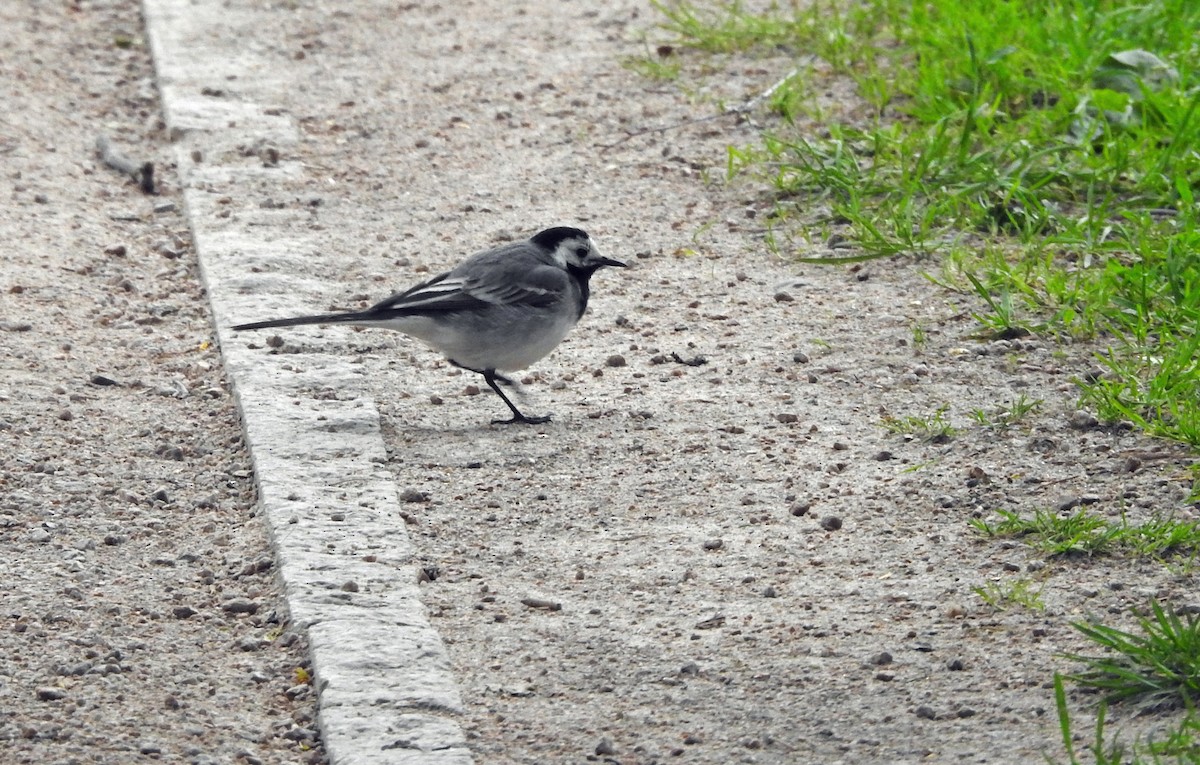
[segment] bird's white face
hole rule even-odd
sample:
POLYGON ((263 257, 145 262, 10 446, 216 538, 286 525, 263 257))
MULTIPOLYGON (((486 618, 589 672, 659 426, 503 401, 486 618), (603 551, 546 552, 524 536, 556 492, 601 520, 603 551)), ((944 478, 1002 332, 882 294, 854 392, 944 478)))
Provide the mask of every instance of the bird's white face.
POLYGON ((561 241, 557 246, 553 255, 554 259, 564 267, 583 268, 589 267, 597 263, 602 257, 590 237, 570 237, 561 241))

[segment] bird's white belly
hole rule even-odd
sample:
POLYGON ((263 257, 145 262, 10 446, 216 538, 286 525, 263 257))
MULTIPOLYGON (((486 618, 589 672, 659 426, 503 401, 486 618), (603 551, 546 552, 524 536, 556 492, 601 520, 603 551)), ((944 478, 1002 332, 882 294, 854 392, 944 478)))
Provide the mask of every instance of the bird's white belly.
POLYGON ((524 369, 546 356, 562 341, 576 322, 567 316, 553 318, 542 315, 534 317, 518 317, 513 321, 501 321, 493 323, 478 323, 471 332, 464 332, 461 326, 451 328, 445 321, 421 316, 406 317, 366 325, 392 329, 419 339, 460 366, 475 370, 514 371, 524 369))

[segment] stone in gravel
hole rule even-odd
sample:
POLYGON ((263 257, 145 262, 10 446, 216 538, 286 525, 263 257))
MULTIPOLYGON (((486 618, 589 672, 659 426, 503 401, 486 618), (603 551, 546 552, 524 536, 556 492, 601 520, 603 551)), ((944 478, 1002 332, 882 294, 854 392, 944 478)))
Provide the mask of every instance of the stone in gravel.
POLYGON ((882 672, 878 672, 874 675, 875 679, 885 682, 889 682, 895 679, 894 673, 881 671, 882 672))
POLYGON ((926 705, 921 705, 916 708, 915 711, 916 716, 925 719, 932 720, 936 720, 936 713, 932 708, 926 705))
POLYGON ((721 549, 723 546, 723 541, 720 539, 708 539, 703 542, 703 549, 713 551, 721 549))
POLYGON ((198 612, 189 606, 183 605, 185 606, 177 606, 172 609, 172 613, 176 619, 186 619, 197 614, 198 612))
POLYGON ((151 495, 151 499, 164 503, 169 501, 169 493, 165 487, 158 487, 151 495))
POLYGON ((52 538, 50 533, 44 529, 38 528, 29 533, 29 541, 40 544, 49 542, 52 538))
POLYGON ((833 531, 841 529, 843 524, 841 517, 829 515, 822 518, 819 523, 822 528, 828 531, 833 531))
POLYGON ((90 672, 94 665, 89 661, 84 661, 69 665, 62 665, 56 668, 56 673, 65 676, 81 676, 90 672))
POLYGON ((680 668, 679 674, 687 676, 699 676, 701 670, 699 666, 696 662, 689 662, 680 668))
POLYGON ((526 597, 519 600, 522 604, 530 608, 554 611, 561 611, 562 607, 561 603, 554 601, 532 597, 526 597))
POLYGON ((889 652, 883 651, 872 656, 870 660, 871 664, 879 666, 883 666, 890 665, 893 661, 893 657, 889 652))
POLYGON ((796 363, 802 363, 800 364, 808 363, 810 360, 809 356, 802 351, 795 351, 792 356, 793 361, 796 363))
POLYGON ((404 502, 414 503, 427 502, 428 500, 428 495, 415 489, 407 488, 401 492, 399 499, 404 502))
POLYGON ((762 596, 765 598, 775 598, 779 596, 776 590, 773 586, 767 586, 762 592, 762 596))
POLYGON ((1098 421, 1096 417, 1087 412, 1081 411, 1075 411, 1068 417, 1068 423, 1071 428, 1082 430, 1092 429, 1098 425, 1098 421))
POLYGON ((306 683, 301 683, 288 688, 284 693, 289 699, 294 699, 307 697, 311 691, 311 686, 306 683))
POLYGON ((53 687, 40 687, 36 689, 36 695, 39 700, 48 701, 60 700, 66 697, 67 693, 64 689, 53 687))
POLYGON ((616 751, 611 741, 607 738, 602 738, 596 746, 594 750, 594 754, 599 755, 612 755, 616 753, 616 751))
POLYGON ((791 413, 777 413, 774 418, 782 424, 789 424, 798 422, 799 418, 797 414, 791 413))
POLYGON ((605 362, 606 366, 613 368, 624 367, 627 363, 626 359, 621 354, 615 354, 608 357, 605 362))
POLYGON ((794 302, 795 298, 790 294, 786 292, 781 291, 774 294, 774 300, 777 302, 785 302, 787 303, 794 302))
POLYGON ((221 609, 228 613, 235 614, 254 614, 259 610, 260 604, 246 598, 234 598, 222 604, 221 609))
POLYGON ((811 506, 811 502, 797 500, 790 505, 789 511, 792 516, 798 517, 806 515, 811 506))
POLYGON ((341 590, 345 592, 350 592, 354 593, 359 591, 359 584, 355 581, 351 580, 346 582, 341 586, 341 590))
POLYGON ((283 736, 284 738, 295 741, 310 740, 315 740, 317 736, 317 732, 309 728, 299 727, 288 730, 283 736))
POLYGON ((892 452, 884 450, 875 454, 873 458, 876 461, 886 461, 894 459, 894 456, 892 452))
POLYGON ((947 669, 950 671, 962 671, 964 668, 964 664, 962 660, 957 658, 950 660, 947 664, 947 669))

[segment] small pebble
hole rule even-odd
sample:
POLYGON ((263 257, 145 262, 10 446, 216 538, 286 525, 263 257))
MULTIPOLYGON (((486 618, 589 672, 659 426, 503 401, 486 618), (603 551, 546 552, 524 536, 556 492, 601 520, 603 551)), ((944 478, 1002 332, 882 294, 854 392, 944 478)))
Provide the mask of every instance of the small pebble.
POLYGON ((774 298, 775 302, 788 303, 794 302, 795 298, 790 294, 786 292, 781 291, 774 294, 774 298))
POLYGON ((925 719, 932 720, 936 719, 936 713, 932 708, 926 705, 921 705, 916 708, 915 711, 916 716, 925 719))
POLYGON ((723 546, 723 541, 720 539, 708 539, 703 542, 703 549, 712 551, 721 549, 723 546))
POLYGON ((260 608, 260 604, 246 598, 235 598, 222 604, 221 609, 227 613, 236 614, 252 614, 257 612, 260 608))
POLYGON ((805 516, 811 507, 811 503, 806 501, 797 500, 790 505, 789 511, 792 516, 798 517, 805 516))
POLYGON ((1096 417, 1085 411, 1076 411, 1071 413, 1068 419, 1068 423, 1071 428, 1082 430, 1092 429, 1098 425, 1098 421, 1096 417))
POLYGON ((611 741, 607 738, 602 738, 596 746, 594 750, 594 754, 599 755, 612 755, 616 753, 616 751, 611 741))
POLYGON ((623 367, 627 365, 626 359, 621 354, 615 354, 610 356, 606 360, 606 366, 614 368, 619 367, 623 367))
POLYGON ((415 503, 425 502, 428 501, 428 495, 413 488, 406 488, 400 495, 400 500, 404 502, 415 503))
POLYGON ((870 663, 879 666, 885 666, 890 665, 893 661, 893 656, 888 652, 884 651, 876 654, 870 658, 870 663))
POLYGON ((66 697, 67 693, 64 689, 53 687, 40 687, 36 689, 36 695, 39 700, 48 701, 60 700, 66 697))
POLYGON ((186 619, 198 613, 195 609, 185 605, 186 606, 178 606, 173 608, 172 612, 176 619, 186 619))
POLYGON ((964 664, 961 659, 951 659, 947 664, 947 669, 950 671, 962 671, 964 668, 964 664))
POLYGON ((833 531, 841 529, 843 524, 841 517, 831 515, 822 518, 819 523, 822 528, 828 531, 833 531))

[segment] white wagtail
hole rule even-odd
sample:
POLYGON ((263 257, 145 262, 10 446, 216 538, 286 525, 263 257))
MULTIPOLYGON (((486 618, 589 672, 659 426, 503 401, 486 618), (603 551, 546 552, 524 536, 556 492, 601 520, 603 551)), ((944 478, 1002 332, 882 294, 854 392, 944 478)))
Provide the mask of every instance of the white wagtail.
POLYGON ((527 240, 503 245, 472 255, 452 270, 390 297, 363 311, 306 316, 234 325, 236 331, 313 324, 339 323, 396 330, 419 339, 445 355, 452 365, 481 374, 489 387, 504 401, 514 416, 510 419, 492 421, 497 424, 549 422, 550 416, 530 417, 523 414, 497 384, 516 385, 499 371, 522 370, 550 353, 584 314, 589 296, 589 281, 594 272, 605 266, 626 267, 625 263, 602 256, 587 233, 577 228, 555 227, 541 231, 527 240))

